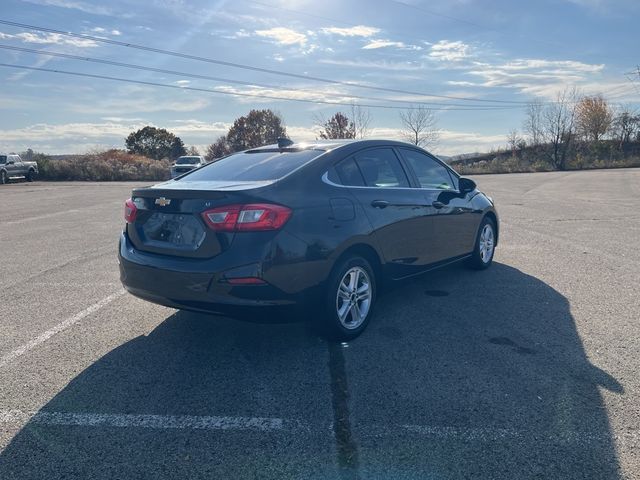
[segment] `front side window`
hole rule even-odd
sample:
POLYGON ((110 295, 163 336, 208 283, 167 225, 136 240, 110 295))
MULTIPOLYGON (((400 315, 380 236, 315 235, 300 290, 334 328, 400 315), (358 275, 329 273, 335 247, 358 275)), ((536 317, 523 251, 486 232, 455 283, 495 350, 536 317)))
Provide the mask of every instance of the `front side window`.
POLYGON ((415 174, 421 187, 426 189, 449 190, 456 190, 457 186, 446 168, 434 159, 429 156, 418 151, 402 148, 401 151, 403 156, 415 174))
POLYGON ((398 159, 392 149, 388 148, 376 148, 360 152, 355 155, 355 160, 364 180, 366 186, 382 188, 388 188, 409 187, 409 183, 405 173, 398 159))

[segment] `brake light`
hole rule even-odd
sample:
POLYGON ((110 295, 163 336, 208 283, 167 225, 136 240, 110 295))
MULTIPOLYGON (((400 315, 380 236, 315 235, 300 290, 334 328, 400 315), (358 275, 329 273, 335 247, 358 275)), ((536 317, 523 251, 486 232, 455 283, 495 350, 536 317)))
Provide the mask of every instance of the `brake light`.
POLYGON ((270 204, 249 204, 245 205, 230 205, 216 208, 203 212, 202 216, 208 227, 214 230, 219 231, 231 232, 236 231, 263 231, 280 229, 287 221, 290 217, 292 212, 289 208, 280 205, 270 204))
POLYGON ((135 204, 131 198, 127 200, 126 200, 124 208, 124 217, 126 222, 128 223, 132 223, 135 221, 137 214, 137 208, 135 204))

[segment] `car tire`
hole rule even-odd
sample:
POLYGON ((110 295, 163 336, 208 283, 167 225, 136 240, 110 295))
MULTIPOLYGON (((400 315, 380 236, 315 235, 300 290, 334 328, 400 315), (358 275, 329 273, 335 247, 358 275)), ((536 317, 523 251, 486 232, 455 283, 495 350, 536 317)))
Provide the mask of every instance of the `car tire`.
POLYGON ((374 271, 367 260, 358 256, 351 256, 340 261, 334 268, 328 279, 323 314, 320 318, 322 329, 331 340, 345 341, 352 340, 361 334, 367 326, 372 316, 376 297, 376 281, 374 271))
POLYGON ((35 173, 34 170, 29 170, 27 174, 26 179, 29 182, 33 182, 35 177, 35 173))
POLYGON ((8 179, 7 175, 5 171, 1 171, 3 172, 0 172, 0 184, 2 184, 3 185, 8 183, 8 179))
POLYGON ((466 265, 470 268, 477 270, 483 270, 489 267, 492 263, 495 252, 496 226, 493 220, 488 217, 484 217, 477 232, 474 250, 471 257, 467 260, 466 265))

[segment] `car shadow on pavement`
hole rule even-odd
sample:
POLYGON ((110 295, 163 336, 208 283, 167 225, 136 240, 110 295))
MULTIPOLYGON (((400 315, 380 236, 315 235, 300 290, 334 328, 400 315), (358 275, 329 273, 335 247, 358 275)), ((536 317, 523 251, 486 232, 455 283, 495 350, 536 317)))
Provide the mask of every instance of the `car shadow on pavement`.
POLYGON ((30 420, 0 455, 0 478, 319 478, 434 478, 621 478, 614 442, 599 388, 621 393, 622 385, 587 360, 567 299, 545 283, 514 268, 497 263, 488 271, 468 273, 456 265, 407 283, 381 297, 376 317, 366 332, 353 343, 329 345, 304 323, 277 325, 251 323, 177 311, 146 336, 137 337, 108 353, 72 380, 41 411, 85 414, 85 420, 96 414, 227 417, 237 419, 279 419, 281 428, 270 430, 247 428, 153 428, 143 425, 73 425, 30 420), (350 461, 342 462, 339 441, 348 442, 350 461))

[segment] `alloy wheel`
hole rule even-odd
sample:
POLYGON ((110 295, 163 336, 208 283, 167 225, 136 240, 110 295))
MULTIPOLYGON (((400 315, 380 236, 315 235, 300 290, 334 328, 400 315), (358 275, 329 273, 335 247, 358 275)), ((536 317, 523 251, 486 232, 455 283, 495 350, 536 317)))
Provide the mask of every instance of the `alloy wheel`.
POLYGON ((350 330, 358 328, 366 319, 371 307, 372 288, 368 273, 362 267, 354 266, 345 273, 340 281, 336 297, 336 309, 338 318, 343 327, 350 330))
POLYGON ((491 260, 493 256, 495 244, 494 239, 494 233, 492 225, 488 223, 484 225, 484 226, 481 232, 479 242, 479 251, 480 257, 483 263, 487 264, 491 260))

